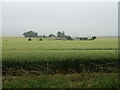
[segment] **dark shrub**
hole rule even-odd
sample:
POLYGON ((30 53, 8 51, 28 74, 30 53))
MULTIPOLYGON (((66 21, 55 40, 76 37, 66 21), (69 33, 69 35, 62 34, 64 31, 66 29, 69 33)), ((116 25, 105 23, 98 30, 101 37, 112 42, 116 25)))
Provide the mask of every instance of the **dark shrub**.
POLYGON ((42 41, 42 39, 39 39, 39 41, 42 41))
POLYGON ((29 38, 28 41, 31 41, 33 39, 29 38))

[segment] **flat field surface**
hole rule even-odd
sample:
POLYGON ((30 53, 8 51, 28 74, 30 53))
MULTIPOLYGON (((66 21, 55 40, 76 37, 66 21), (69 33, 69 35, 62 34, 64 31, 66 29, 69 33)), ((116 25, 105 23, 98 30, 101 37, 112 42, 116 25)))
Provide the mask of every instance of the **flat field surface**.
POLYGON ((13 38, 9 37, 5 38, 4 36, 3 40, 2 49, 3 56, 3 60, 18 60, 22 61, 27 60, 27 61, 36 60, 50 60, 48 59, 55 60, 60 60, 68 58, 87 58, 88 60, 88 57, 93 59, 101 57, 112 58, 117 58, 116 50, 118 49, 118 42, 117 38, 101 38, 96 40, 90 41, 72 41, 54 40, 50 40, 46 39, 42 41, 38 41, 38 38, 33 38, 32 41, 27 41, 28 38, 13 38))
MULTIPOLYGON (((30 84, 33 82, 31 81, 30 80, 31 83, 27 83, 25 84, 29 86, 22 85, 24 86, 21 86, 20 83, 23 83, 24 79, 22 82, 19 78, 24 75, 23 80, 24 78, 29 79, 32 73, 34 79, 32 81, 36 82, 36 86, 33 85, 33 87, 40 87, 44 87, 48 88, 50 83, 54 84, 50 86, 52 87, 64 88, 67 87, 71 88, 72 87, 106 87, 102 85, 97 85, 93 84, 89 86, 85 83, 87 79, 81 81, 82 76, 80 75, 85 73, 86 77, 83 78, 86 78, 93 73, 95 74, 94 77, 98 76, 98 81, 100 80, 100 76, 104 80, 103 76, 106 75, 107 77, 106 72, 108 75, 107 80, 115 78, 115 73, 114 75, 111 73, 116 72, 118 56, 118 39, 116 38, 99 38, 95 40, 89 41, 74 41, 58 40, 54 40, 50 38, 43 38, 43 41, 39 41, 39 38, 32 38, 32 41, 28 41, 28 38, 20 37, 3 37, 2 40, 2 52, 3 72, 3 87, 32 87, 30 84), (69 81, 70 78, 68 78, 62 74, 69 74, 73 79, 71 80, 75 79, 76 82, 69 81), (45 80, 40 79, 40 75, 47 78, 45 80), (63 86, 59 87, 59 85, 54 85, 55 83, 56 82, 62 85, 63 86), (58 82, 55 80, 57 80, 56 78, 61 76, 61 79, 59 79, 58 82), (12 83, 18 82, 20 82, 16 85, 12 83), (44 85, 40 86, 38 83, 42 83, 44 85), (88 75, 86 73, 91 72, 92 73, 88 75), (80 81, 76 81, 79 77, 80 81), (9 78, 11 78, 10 81, 8 84, 9 78), (61 84, 64 82, 66 85, 61 84), (56 77, 52 79, 50 77, 56 77), (49 83, 48 84, 44 84, 47 82, 49 83), (40 81, 37 79, 39 77, 40 81), (49 81, 50 78, 51 82, 48 82, 49 81), (17 77, 14 80, 13 78, 17 77), (47 79, 49 80, 45 81, 47 79), (27 72, 27 77, 26 75, 27 72), (72 85, 74 86, 69 86, 72 85)), ((109 85, 107 87, 108 88, 112 86, 108 84, 112 84, 113 86, 112 87, 119 87, 113 84, 113 83, 117 81, 110 82, 108 81, 106 82, 107 84, 105 85, 109 85)), ((89 80, 91 80, 92 79, 90 77, 89 80)), ((94 82, 94 78, 93 81, 90 82, 94 82)))

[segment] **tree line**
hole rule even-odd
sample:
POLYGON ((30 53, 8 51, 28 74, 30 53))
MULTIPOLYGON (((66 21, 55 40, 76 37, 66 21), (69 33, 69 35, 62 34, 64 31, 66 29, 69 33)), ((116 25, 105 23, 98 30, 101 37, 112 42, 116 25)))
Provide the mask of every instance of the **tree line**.
POLYGON ((22 36, 27 37, 38 37, 42 38, 49 37, 59 37, 69 39, 71 39, 71 36, 69 35, 65 35, 65 32, 63 30, 62 32, 58 31, 57 34, 57 35, 52 34, 52 33, 47 36, 48 35, 38 35, 38 33, 33 31, 28 31, 22 34, 24 35, 22 36))
MULTIPOLYGON (((33 31, 28 31, 22 34, 24 35, 22 36, 27 37, 36 37, 40 38, 51 37, 58 37, 63 38, 67 40, 72 40, 71 36, 69 35, 65 35, 65 32, 63 31, 61 32, 59 31, 56 33, 57 35, 52 34, 52 33, 47 36, 48 35, 38 35, 38 33, 33 31)), ((93 36, 91 40, 97 39, 96 38, 96 36, 93 36)), ((87 40, 89 39, 87 38, 86 38, 87 40)))

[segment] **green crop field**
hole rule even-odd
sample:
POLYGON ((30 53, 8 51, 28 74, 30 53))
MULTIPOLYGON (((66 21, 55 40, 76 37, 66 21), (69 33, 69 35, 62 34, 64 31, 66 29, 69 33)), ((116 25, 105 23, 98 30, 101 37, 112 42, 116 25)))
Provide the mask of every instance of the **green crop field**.
POLYGON ((42 88, 94 88, 115 88, 120 87, 117 76, 118 62, 118 39, 116 38, 99 38, 95 40, 89 41, 78 41, 60 40, 56 40, 53 38, 43 38, 43 41, 39 41, 39 38, 32 38, 32 41, 28 41, 28 38, 18 37, 3 37, 2 40, 2 54, 3 76, 3 88, 42 88))

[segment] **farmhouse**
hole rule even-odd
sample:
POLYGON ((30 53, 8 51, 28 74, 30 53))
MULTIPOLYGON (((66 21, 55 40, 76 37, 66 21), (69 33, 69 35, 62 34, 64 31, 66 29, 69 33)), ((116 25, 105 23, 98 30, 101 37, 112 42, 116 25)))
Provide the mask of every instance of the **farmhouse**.
POLYGON ((86 37, 76 37, 76 40, 88 40, 88 38, 86 37))

